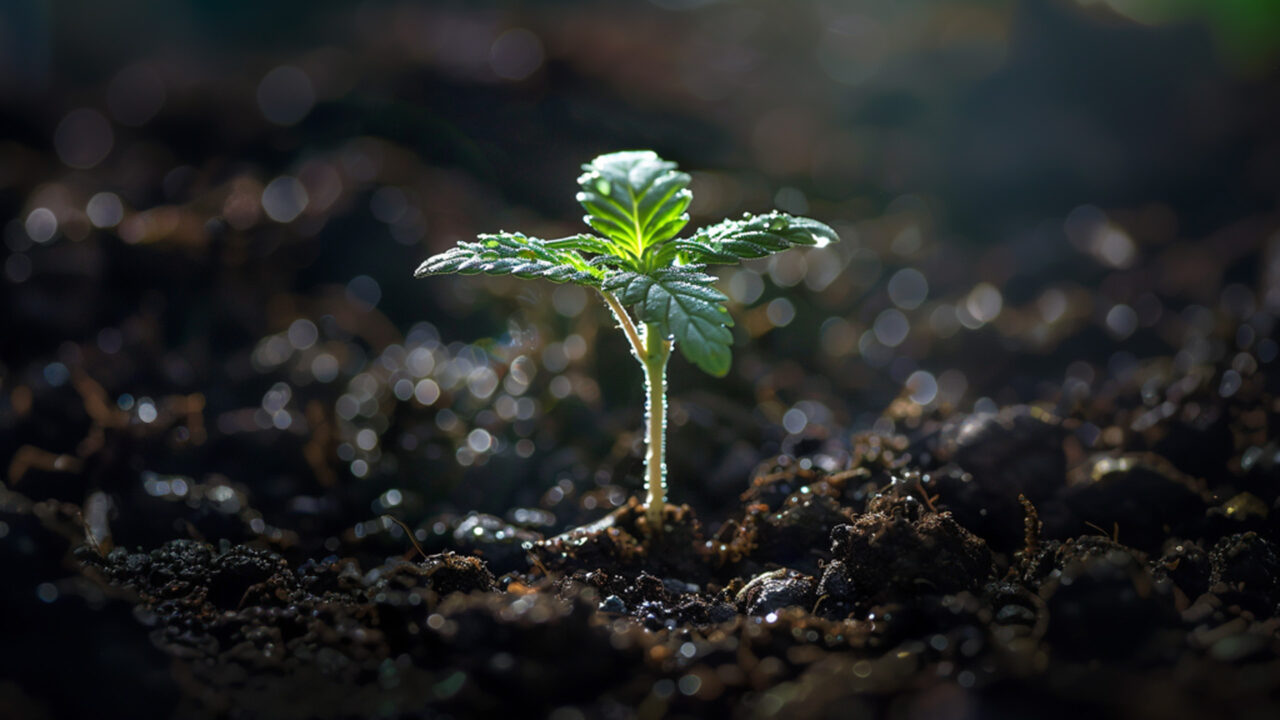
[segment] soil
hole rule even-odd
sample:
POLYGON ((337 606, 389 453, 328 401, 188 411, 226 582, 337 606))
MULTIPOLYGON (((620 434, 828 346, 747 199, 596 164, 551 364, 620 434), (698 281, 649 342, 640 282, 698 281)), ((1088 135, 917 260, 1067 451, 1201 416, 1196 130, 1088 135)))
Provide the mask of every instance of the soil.
MULTIPOLYGON (((668 506, 663 529, 649 527, 635 498, 592 523, 551 536, 490 516, 452 517, 445 532, 427 534, 430 555, 387 520, 337 554, 307 556, 287 533, 254 526, 260 515, 227 485, 189 487, 182 509, 192 537, 133 548, 102 546, 91 508, 3 489, 0 507, 10 533, 29 532, 32 557, 67 551, 81 572, 54 590, 79 598, 48 637, 18 625, 7 632, 11 642, 73 642, 78 633, 111 633, 110 658, 78 659, 104 676, 57 678, 69 687, 111 684, 122 694, 107 706, 135 714, 241 718, 472 717, 512 711, 535 717, 928 717, 1269 717, 1280 704, 1280 543, 1274 464, 1232 465, 1215 480, 1194 479, 1177 466, 1198 463, 1220 429, 1169 420, 1152 425, 1146 438, 1155 451, 1104 452, 1067 460, 1072 428, 1107 418, 1063 417, 1015 405, 999 411, 928 420, 913 435, 858 435, 847 467, 822 471, 806 458, 780 457, 759 467, 739 501, 710 530, 689 506, 668 506), (379 550, 399 542, 404 552, 377 560, 379 550)), ((1183 382, 1183 403, 1220 418, 1237 447, 1242 421, 1275 412, 1259 378, 1228 401, 1183 382)), ((38 716, 41 673, 17 668, 0 701, 38 716)), ((156 508, 145 496, 122 500, 112 525, 156 508)), ((1116 387, 1105 408, 1122 406, 1149 386, 1116 387)), ((9 562, 10 577, 36 573, 38 562, 9 562)))

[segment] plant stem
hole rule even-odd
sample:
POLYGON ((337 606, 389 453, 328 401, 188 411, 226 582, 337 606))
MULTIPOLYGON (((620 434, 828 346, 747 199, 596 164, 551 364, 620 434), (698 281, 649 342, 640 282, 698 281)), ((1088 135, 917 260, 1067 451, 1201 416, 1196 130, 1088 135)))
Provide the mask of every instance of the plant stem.
POLYGON ((613 293, 601 290, 600 293, 626 335, 636 358, 643 364, 646 351, 646 347, 629 315, 613 293))
POLYGON ((665 434, 667 413, 666 398, 666 367, 670 354, 670 343, 661 335, 658 326, 646 323, 644 327, 644 352, 642 358, 645 374, 647 395, 646 404, 646 480, 647 496, 646 515, 651 529, 658 534, 662 531, 666 486, 665 445, 665 434))
POLYGON ((646 516, 650 527, 659 534, 662 530, 666 488, 665 435, 667 413, 666 396, 666 367, 670 356, 671 344, 654 324, 645 323, 643 338, 626 310, 611 292, 600 291, 603 298, 627 336, 634 355, 644 368, 646 387, 646 442, 645 475, 647 496, 646 505, 646 516))

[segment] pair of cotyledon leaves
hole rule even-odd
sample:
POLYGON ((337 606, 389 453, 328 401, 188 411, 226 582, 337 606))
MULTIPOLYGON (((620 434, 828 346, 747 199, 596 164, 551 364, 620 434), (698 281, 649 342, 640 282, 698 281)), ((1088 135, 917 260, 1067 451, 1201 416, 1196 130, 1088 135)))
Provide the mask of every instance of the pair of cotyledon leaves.
POLYGON ((839 239, 831 228, 817 221, 776 212, 724 221, 698 230, 687 238, 676 237, 689 221, 690 177, 651 151, 628 151, 602 155, 583 167, 577 201, 586 209, 585 222, 599 233, 545 240, 508 232, 480 235, 475 242, 466 242, 426 260, 415 272, 417 277, 448 273, 511 275, 579 284, 614 294, 622 304, 633 307, 639 321, 656 325, 665 337, 672 337, 687 359, 709 374, 723 376, 730 368, 733 321, 725 306, 727 297, 714 287, 715 278, 703 272, 707 263, 735 263, 805 245, 821 245, 839 239))

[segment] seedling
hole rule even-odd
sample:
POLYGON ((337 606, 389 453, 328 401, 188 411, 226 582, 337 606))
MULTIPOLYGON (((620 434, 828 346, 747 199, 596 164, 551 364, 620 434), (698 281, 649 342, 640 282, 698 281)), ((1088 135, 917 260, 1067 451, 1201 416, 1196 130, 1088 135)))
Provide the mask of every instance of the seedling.
POLYGON ((687 359, 712 376, 724 376, 730 369, 733 321, 725 305, 727 297, 714 286, 716 278, 703 272, 709 263, 734 264, 744 259, 758 258, 799 246, 823 245, 839 239, 833 230, 822 222, 777 212, 722 222, 699 230, 686 238, 676 237, 689 221, 690 177, 651 151, 628 151, 602 155, 583 167, 577 199, 586 211, 585 222, 597 232, 547 240, 506 232, 485 234, 426 260, 416 271, 415 277, 453 273, 508 275, 572 283, 596 289, 616 318, 644 371, 646 386, 646 517, 653 532, 661 532, 665 491, 666 367, 674 345, 687 359))

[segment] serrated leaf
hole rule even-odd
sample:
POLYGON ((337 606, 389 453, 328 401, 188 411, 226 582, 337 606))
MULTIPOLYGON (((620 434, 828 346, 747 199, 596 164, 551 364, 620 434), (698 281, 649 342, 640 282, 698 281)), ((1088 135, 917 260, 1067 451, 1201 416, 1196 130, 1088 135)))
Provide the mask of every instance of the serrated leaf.
POLYGON ((599 287, 604 271, 586 262, 567 242, 555 247, 552 243, 518 233, 481 234, 475 242, 461 242, 456 247, 427 259, 416 270, 415 277, 445 274, 476 274, 511 275, 528 278, 542 277, 555 282, 568 282, 595 287, 599 287))
POLYGON ((747 215, 737 220, 729 220, 701 229, 690 238, 677 240, 671 243, 682 261, 704 263, 736 263, 745 259, 762 257, 798 246, 824 245, 839 239, 834 230, 822 223, 805 217, 797 217, 775 211, 768 214, 756 216, 747 215))
POLYGON ((700 265, 674 268, 663 268, 649 274, 626 271, 612 273, 605 278, 603 289, 616 294, 621 303, 635 306, 638 318, 643 322, 657 324, 674 337, 677 346, 688 360, 709 374, 723 377, 731 365, 732 320, 724 304, 728 298, 713 286, 715 278, 702 272, 700 265))
POLYGON ((687 174, 677 171, 675 163, 664 161, 651 151, 628 151, 601 155, 585 166, 578 181, 581 189, 576 198, 588 213, 584 219, 590 226, 618 244, 621 249, 639 262, 649 249, 674 237, 688 222, 687 208, 692 198, 688 188, 690 179, 687 174))
POLYGON ((835 232, 822 222, 777 212, 718 223, 682 239, 675 237, 688 223, 690 177, 651 151, 629 151, 601 155, 583 167, 577 198, 587 212, 584 220, 601 235, 582 234, 545 241, 510 232, 484 236, 426 260, 415 274, 482 273, 538 277, 602 288, 635 308, 639 321, 655 324, 675 338, 685 356, 706 371, 720 376, 729 370, 733 323, 724 305, 727 298, 714 287, 714 278, 701 272, 706 263, 736 263, 744 259, 761 257, 797 246, 813 246, 837 240, 835 232))
POLYGON ((594 235, 585 234, 571 236, 541 241, 545 247, 553 249, 566 249, 595 254, 612 254, 614 249, 611 243, 607 240, 594 235))

